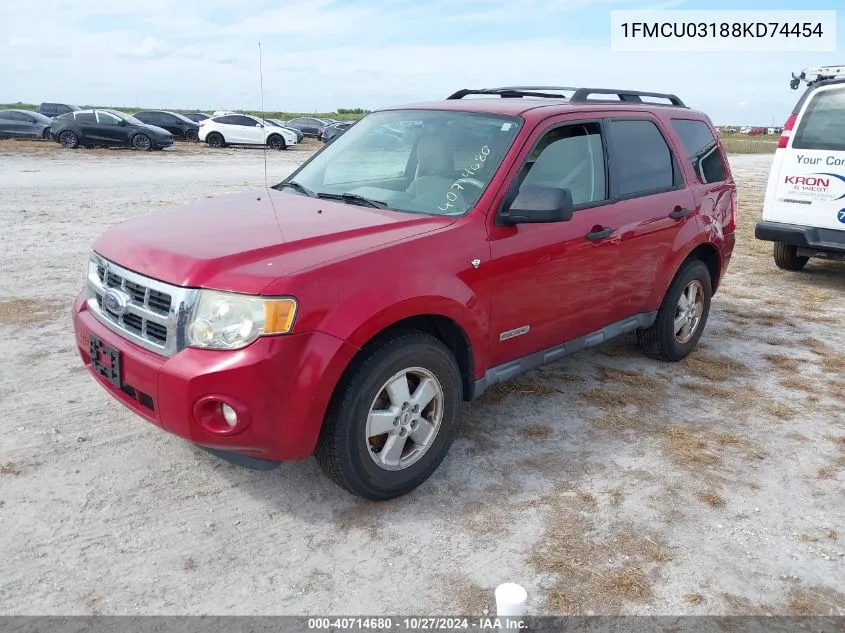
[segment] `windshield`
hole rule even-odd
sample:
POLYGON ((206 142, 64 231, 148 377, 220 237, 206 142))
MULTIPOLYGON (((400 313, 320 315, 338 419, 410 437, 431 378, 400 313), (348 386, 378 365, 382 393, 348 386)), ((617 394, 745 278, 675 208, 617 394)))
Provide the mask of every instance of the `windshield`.
MULTIPOLYGON (((346 194, 376 202, 395 210, 436 215, 463 215, 473 207, 488 185, 517 134, 521 120, 515 117, 463 112, 424 110, 398 110, 370 113, 332 141, 284 182, 296 182, 300 187, 277 187, 294 195, 340 196, 346 194)), ((356 203, 348 195, 347 202, 356 203)))

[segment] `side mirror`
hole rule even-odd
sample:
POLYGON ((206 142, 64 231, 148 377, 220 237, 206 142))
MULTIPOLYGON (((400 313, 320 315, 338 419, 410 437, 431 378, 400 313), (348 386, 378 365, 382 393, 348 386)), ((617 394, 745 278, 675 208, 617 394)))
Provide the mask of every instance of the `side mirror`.
POLYGON ((514 200, 501 211, 499 216, 504 225, 514 225, 524 223, 547 223, 567 221, 572 218, 574 207, 571 190, 562 188, 530 185, 521 187, 514 200))

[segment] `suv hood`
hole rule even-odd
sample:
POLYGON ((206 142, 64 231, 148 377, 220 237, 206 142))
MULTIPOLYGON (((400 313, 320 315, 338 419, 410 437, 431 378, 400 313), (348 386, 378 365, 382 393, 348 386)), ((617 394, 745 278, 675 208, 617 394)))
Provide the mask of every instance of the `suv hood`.
POLYGON ((270 190, 261 189, 250 192, 215 197, 187 205, 166 208, 116 225, 105 232, 94 243, 93 249, 104 257, 136 272, 176 285, 209 288, 257 294, 273 280, 288 274, 449 225, 457 218, 417 215, 310 198, 293 192, 270 190))

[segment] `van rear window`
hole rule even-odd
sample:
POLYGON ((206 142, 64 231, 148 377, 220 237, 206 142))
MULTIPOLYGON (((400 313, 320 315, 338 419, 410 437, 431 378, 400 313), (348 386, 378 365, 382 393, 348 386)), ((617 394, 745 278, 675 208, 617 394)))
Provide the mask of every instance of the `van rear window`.
POLYGON ((814 95, 800 121, 793 138, 792 147, 796 149, 837 150, 845 151, 845 87, 831 90, 821 91, 814 95))

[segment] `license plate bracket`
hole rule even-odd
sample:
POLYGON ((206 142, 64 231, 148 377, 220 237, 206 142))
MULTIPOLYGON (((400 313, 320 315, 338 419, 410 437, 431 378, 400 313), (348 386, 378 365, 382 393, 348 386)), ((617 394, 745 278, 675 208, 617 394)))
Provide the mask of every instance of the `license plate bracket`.
POLYGON ((89 349, 92 367, 95 372, 104 378, 118 389, 122 389, 121 362, 121 352, 115 348, 109 345, 95 335, 90 335, 89 349))

